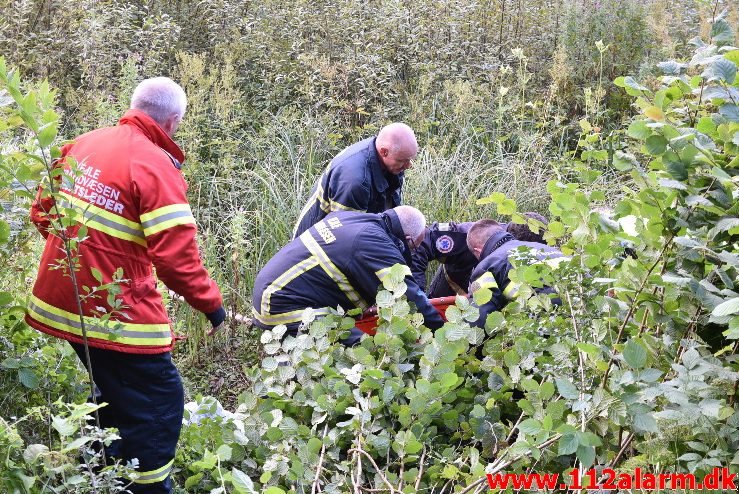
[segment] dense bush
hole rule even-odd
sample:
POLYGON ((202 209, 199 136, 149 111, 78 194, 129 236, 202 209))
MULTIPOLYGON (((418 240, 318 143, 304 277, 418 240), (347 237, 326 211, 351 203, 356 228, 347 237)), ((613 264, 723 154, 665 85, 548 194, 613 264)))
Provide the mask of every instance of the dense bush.
MULTIPOLYGON (((52 32, 91 16, 121 28, 121 60, 90 40, 88 58, 57 78, 67 110, 64 120, 53 110, 55 94, 47 84, 25 85, 0 63, 0 262, 0 346, 3 417, 0 421, 0 481, 9 492, 90 491, 114 485, 120 464, 99 473, 93 439, 113 434, 84 425, 96 406, 55 403, 85 401, 84 375, 66 345, 30 330, 22 320, 39 247, 25 217, 32 191, 55 154, 57 130, 67 135, 116 119, 134 82, 150 71, 171 71, 187 88, 192 108, 180 135, 193 161, 186 167, 206 261, 224 282, 228 304, 245 313, 253 275, 286 239, 307 190, 328 159, 348 141, 371 133, 386 119, 408 112, 425 148, 408 176, 407 202, 421 207, 432 220, 467 219, 491 215, 516 221, 520 211, 549 209, 548 239, 570 257, 555 270, 531 263, 523 252, 511 277, 521 285, 519 299, 489 317, 484 330, 468 326, 476 310, 460 298, 443 329, 430 333, 403 298, 402 267, 397 267, 379 294, 380 333, 352 350, 333 343, 353 321, 343 313, 317 320, 306 314, 306 333, 281 341, 281 328, 261 335, 259 366, 244 365, 242 392, 233 412, 219 412, 215 398, 199 398, 182 435, 174 477, 186 492, 345 492, 362 488, 393 492, 483 492, 486 472, 565 471, 609 466, 626 473, 636 467, 704 473, 715 466, 739 469, 738 343, 739 337, 739 206, 737 186, 739 84, 731 14, 710 9, 710 24, 683 62, 681 45, 673 47, 674 59, 645 69, 642 77, 616 78, 621 96, 608 95, 608 57, 633 52, 604 40, 587 50, 605 65, 585 77, 593 90, 583 93, 584 111, 573 120, 566 110, 575 86, 565 43, 549 68, 551 87, 536 86, 542 75, 540 53, 500 48, 500 69, 473 65, 490 56, 489 46, 464 44, 482 24, 484 34, 533 42, 535 16, 555 12, 555 21, 571 27, 556 6, 501 2, 499 7, 528 12, 518 23, 462 4, 420 4, 383 11, 389 21, 382 25, 358 3, 342 4, 342 10, 280 2, 231 4, 150 3, 145 8, 117 1, 86 10, 84 3, 55 19, 56 2, 18 2, 13 15, 2 18, 2 33, 43 31, 48 38, 25 38, 8 52, 63 61, 84 40, 71 33, 69 44, 52 44, 52 32), (398 27, 417 20, 433 26, 424 42, 439 65, 402 57, 413 45, 398 27), (542 283, 554 286, 563 302, 558 308, 532 290, 542 283), (388 59, 374 60, 362 40, 376 34, 388 59), (631 102, 631 114, 607 114, 608 99, 631 102), (295 30, 267 20, 280 15, 305 19, 295 30), (177 28, 186 18, 203 27, 188 38, 177 28), (357 74, 371 62, 383 66, 363 80, 357 74), (87 456, 79 471, 75 456, 80 445, 87 456), (448 17, 425 17, 439 9, 448 17), (221 44, 205 50, 210 38, 221 44), (145 60, 134 55, 150 48, 145 60), (402 15, 417 8, 417 18, 402 15)), ((188 356, 204 352, 198 320, 185 308, 173 311, 176 330, 189 333, 188 356)), ((637 5, 588 10, 587 23, 608 28, 607 13, 627 9, 622 22, 639 24, 634 40, 644 39, 637 5)), ((213 357, 236 375, 240 366, 213 357)), ((218 344, 236 339, 229 331, 218 344)))

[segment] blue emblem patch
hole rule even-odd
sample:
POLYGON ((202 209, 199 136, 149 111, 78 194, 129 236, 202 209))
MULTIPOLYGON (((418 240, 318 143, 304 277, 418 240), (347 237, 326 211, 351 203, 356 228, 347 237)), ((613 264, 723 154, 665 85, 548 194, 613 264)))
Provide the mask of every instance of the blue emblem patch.
POLYGON ((443 254, 448 253, 452 251, 454 247, 454 242, 450 236, 446 235, 442 235, 437 239, 435 244, 438 251, 443 254))

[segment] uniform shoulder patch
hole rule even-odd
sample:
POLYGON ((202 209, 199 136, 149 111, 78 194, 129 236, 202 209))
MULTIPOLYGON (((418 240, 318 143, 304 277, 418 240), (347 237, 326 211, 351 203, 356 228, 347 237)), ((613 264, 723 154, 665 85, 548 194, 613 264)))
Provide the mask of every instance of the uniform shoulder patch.
POLYGON ((454 247, 454 242, 452 238, 448 235, 441 235, 436 241, 435 245, 437 249, 441 253, 448 253, 452 251, 454 247))

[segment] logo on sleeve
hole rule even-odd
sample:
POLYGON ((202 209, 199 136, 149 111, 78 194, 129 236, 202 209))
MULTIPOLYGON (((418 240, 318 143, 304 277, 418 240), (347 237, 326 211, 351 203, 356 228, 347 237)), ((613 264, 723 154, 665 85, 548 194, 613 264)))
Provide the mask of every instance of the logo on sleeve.
POLYGON ((452 251, 454 247, 454 242, 449 235, 442 235, 437 239, 435 244, 437 249, 440 253, 446 254, 452 251))

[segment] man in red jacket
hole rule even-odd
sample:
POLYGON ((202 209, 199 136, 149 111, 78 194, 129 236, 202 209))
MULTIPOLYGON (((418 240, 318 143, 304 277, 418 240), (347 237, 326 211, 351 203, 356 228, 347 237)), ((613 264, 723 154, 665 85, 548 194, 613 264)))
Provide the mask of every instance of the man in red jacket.
POLYGON ((170 357, 174 337, 156 282, 155 276, 208 318, 215 330, 226 319, 220 291, 202 264, 196 240, 196 228, 186 195, 186 184, 179 169, 185 156, 172 138, 186 110, 186 97, 181 87, 168 78, 160 77, 142 81, 133 93, 131 106, 116 126, 88 132, 62 148, 61 158, 55 162, 58 193, 52 198, 48 187, 40 187, 30 217, 47 240, 25 320, 29 325, 45 333, 68 340, 85 364, 84 334, 88 343, 93 376, 100 393, 99 402, 109 403, 101 411, 102 427, 117 427, 122 441, 111 450, 123 461, 138 460, 138 476, 130 489, 136 493, 168 493, 172 490, 170 476, 183 415, 184 395, 181 379, 170 357), (87 226, 86 238, 77 245, 75 275, 81 296, 82 322, 69 269, 58 261, 64 250, 64 238, 76 238, 81 224, 87 226), (109 283, 120 283, 120 293, 113 297, 88 295, 84 287, 94 288, 109 283), (55 218, 73 213, 74 224, 65 228, 55 218))

